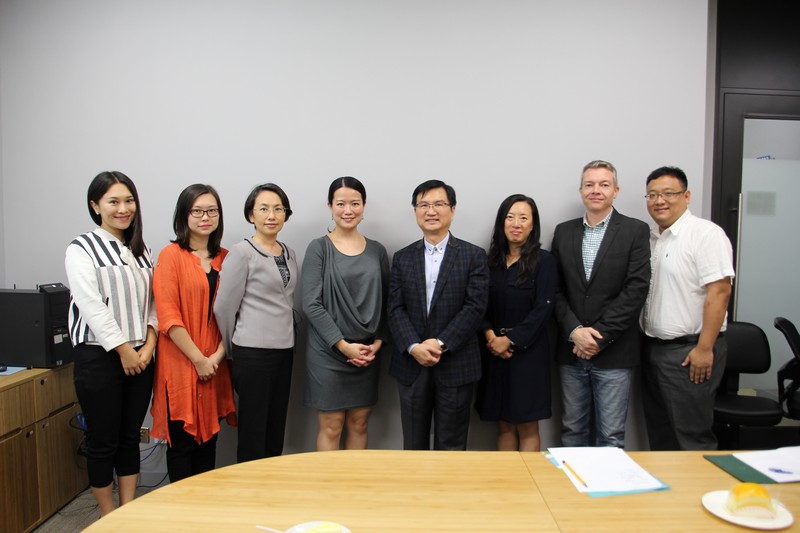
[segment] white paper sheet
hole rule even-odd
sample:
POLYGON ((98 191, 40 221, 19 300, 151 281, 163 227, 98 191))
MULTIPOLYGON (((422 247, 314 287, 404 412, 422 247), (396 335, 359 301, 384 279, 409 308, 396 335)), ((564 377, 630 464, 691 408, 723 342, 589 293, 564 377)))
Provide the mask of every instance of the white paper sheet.
POLYGON ((738 459, 779 483, 800 481, 800 446, 786 447, 770 450, 736 453, 732 454, 738 459))
POLYGON ((660 489, 665 486, 640 466, 622 449, 611 447, 560 447, 547 449, 558 462, 562 469, 580 492, 635 492, 660 489))

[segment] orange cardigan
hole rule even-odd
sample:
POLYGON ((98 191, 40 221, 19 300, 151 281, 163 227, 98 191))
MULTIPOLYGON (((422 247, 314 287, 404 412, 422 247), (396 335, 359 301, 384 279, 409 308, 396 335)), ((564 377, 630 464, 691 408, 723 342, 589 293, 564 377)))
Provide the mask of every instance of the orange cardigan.
MULTIPOLYGON (((225 418, 229 425, 236 426, 235 406, 229 360, 223 360, 213 378, 206 381, 199 381, 194 365, 167 335, 172 326, 183 326, 197 347, 207 356, 215 352, 222 338, 212 312, 209 319, 209 284, 199 258, 173 243, 161 251, 154 272, 153 289, 160 332, 157 348, 152 410, 153 422, 152 435, 169 442, 168 420, 184 420, 184 431, 194 436, 198 443, 206 442, 220 431, 219 419, 225 418)), ((212 268, 219 271, 227 250, 223 249, 211 262, 212 268)))

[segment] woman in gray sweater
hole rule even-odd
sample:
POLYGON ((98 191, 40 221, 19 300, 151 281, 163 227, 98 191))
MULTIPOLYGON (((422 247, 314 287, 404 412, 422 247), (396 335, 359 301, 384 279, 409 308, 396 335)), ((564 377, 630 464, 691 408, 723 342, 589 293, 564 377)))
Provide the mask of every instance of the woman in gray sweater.
POLYGON ((371 408, 376 403, 380 370, 377 355, 386 338, 385 313, 389 274, 389 260, 383 245, 360 234, 357 226, 363 220, 366 192, 360 181, 349 176, 334 180, 329 189, 328 203, 335 225, 333 231, 311 242, 305 254, 302 279, 303 310, 309 322, 306 361, 305 404, 318 410, 319 430, 316 446, 318 450, 338 449, 343 430, 346 426, 345 449, 367 448, 367 426, 371 408))
POLYGON ((294 326, 293 294, 298 278, 298 270, 294 251, 278 240, 278 234, 292 213, 289 200, 284 191, 275 184, 267 183, 254 188, 245 202, 244 217, 255 226, 255 235, 231 247, 221 269, 219 287, 214 306, 214 312, 227 352, 232 355, 234 387, 239 396, 238 409, 238 438, 237 461, 242 462, 282 454, 290 388, 295 340, 294 326))

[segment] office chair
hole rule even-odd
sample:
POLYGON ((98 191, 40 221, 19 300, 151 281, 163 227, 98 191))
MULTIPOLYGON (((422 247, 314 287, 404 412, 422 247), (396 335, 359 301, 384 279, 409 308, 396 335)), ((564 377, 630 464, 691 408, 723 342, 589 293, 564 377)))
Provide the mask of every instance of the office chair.
POLYGON ((728 323, 726 334, 728 348, 726 368, 715 400, 714 417, 721 449, 736 449, 739 444, 739 426, 750 426, 767 427, 777 425, 784 415, 780 405, 777 401, 765 397, 739 395, 739 376, 744 373, 753 374, 762 374, 769 370, 771 363, 770 349, 767 337, 761 328, 751 323, 732 321, 728 323))
POLYGON ((786 417, 796 420, 800 420, 800 335, 794 324, 786 318, 776 317, 774 321, 775 328, 782 332, 786 339, 794 356, 791 360, 784 364, 778 371, 778 379, 779 401, 786 417), (787 386, 786 381, 790 381, 787 386))

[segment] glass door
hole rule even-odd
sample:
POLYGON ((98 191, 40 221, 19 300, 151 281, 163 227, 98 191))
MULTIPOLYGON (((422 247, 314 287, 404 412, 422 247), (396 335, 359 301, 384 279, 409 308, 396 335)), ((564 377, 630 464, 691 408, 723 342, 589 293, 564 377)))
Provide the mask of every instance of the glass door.
POLYGON ((776 371, 792 357, 784 337, 773 325, 775 316, 784 316, 800 327, 800 200, 800 124, 800 120, 745 118, 744 123, 743 153, 740 207, 740 228, 738 233, 736 286, 734 296, 734 319, 755 323, 767 333, 772 353, 772 368, 768 373, 757 375, 742 375, 740 387, 776 390, 776 371))

